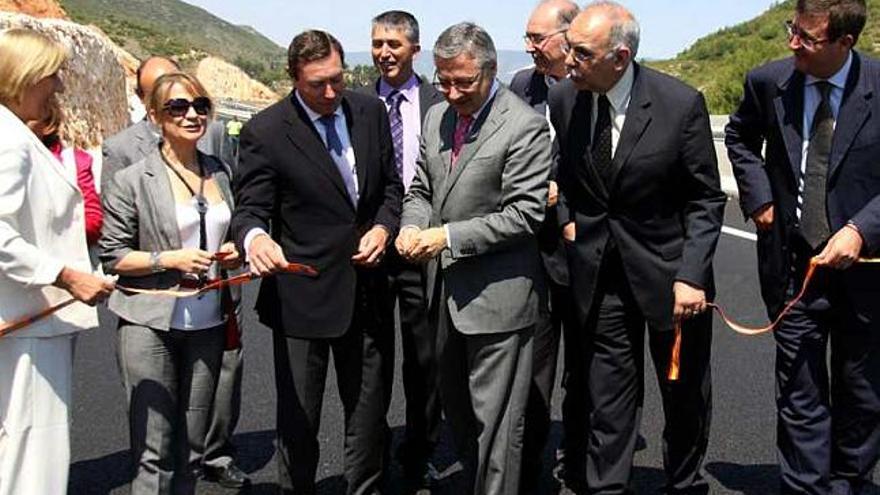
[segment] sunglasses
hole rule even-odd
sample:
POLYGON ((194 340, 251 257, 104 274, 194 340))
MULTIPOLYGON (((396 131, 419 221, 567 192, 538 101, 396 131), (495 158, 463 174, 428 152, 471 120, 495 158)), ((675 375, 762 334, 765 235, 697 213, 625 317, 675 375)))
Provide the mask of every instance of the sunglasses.
POLYGON ((191 106, 197 115, 204 116, 208 115, 211 110, 212 106, 211 100, 206 97, 195 97, 192 101, 182 98, 171 99, 165 102, 163 108, 171 117, 185 117, 191 106))

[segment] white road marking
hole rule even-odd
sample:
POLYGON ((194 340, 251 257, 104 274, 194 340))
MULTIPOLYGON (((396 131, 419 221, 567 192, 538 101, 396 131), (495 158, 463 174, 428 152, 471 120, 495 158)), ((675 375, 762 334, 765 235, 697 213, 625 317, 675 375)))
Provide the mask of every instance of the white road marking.
POLYGON ((743 239, 753 241, 757 241, 757 235, 753 233, 741 230, 726 226, 722 226, 721 232, 726 234, 743 239))

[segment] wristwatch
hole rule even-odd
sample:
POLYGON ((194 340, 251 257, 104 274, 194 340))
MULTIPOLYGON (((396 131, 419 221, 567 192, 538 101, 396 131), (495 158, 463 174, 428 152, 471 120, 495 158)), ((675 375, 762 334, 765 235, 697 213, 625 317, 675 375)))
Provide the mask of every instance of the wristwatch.
POLYGON ((161 253, 158 251, 154 251, 150 253, 150 268, 152 273, 160 273, 165 271, 165 268, 161 266, 160 261, 160 257, 161 253))

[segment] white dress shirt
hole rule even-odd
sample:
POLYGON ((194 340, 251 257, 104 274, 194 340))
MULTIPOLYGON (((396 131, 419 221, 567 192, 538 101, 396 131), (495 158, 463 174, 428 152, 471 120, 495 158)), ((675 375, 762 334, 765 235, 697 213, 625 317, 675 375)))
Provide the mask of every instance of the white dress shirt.
MULTIPOLYGON (((630 63, 620 80, 610 89, 605 94, 609 101, 609 110, 612 127, 612 158, 616 152, 618 142, 625 122, 627 109, 631 100, 631 93, 634 81, 634 65, 630 63)), ((598 99, 600 94, 594 92, 592 96, 592 102, 590 130, 591 136, 595 136, 595 126, 598 114, 598 99)))
POLYGON ((419 96, 419 79, 413 74, 410 79, 398 88, 394 88, 383 79, 379 81, 378 95, 386 104, 386 110, 390 110, 390 105, 387 98, 391 92, 396 90, 402 94, 403 98, 400 104, 400 108, 403 130, 403 167, 401 179, 403 183, 405 191, 407 191, 415 175, 416 162, 419 154, 419 142, 421 134, 421 112, 419 96))

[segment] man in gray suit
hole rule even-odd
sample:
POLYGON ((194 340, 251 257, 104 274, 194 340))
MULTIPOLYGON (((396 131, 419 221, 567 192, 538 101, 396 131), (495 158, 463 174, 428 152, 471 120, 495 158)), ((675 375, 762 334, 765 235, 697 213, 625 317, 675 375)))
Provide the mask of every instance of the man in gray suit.
MULTIPOLYGON (((239 417, 241 396, 242 364, 242 348, 240 344, 224 351, 206 442, 203 466, 205 479, 229 488, 240 488, 250 484, 249 477, 235 465, 234 448, 230 441, 239 417)), ((104 141, 102 150, 103 156, 101 180, 101 190, 105 191, 116 172, 141 160, 157 147, 160 139, 158 131, 147 117, 104 141)), ((181 71, 177 63, 164 57, 150 57, 143 61, 137 69, 137 94, 145 104, 150 98, 155 81, 164 74, 181 71)), ((232 160, 222 124, 216 121, 210 123, 206 132, 197 145, 200 152, 215 156, 231 169, 232 160)), ((242 326, 240 306, 235 310, 239 316, 239 329, 242 326)), ((239 300, 238 293, 234 291, 234 298, 239 300)))
POLYGON ((429 315, 437 331, 441 399, 465 468, 466 494, 518 494, 524 418, 532 367, 532 340, 543 284, 536 234, 544 217, 551 160, 549 126, 543 117, 498 83, 496 51, 489 35, 480 27, 470 23, 452 25, 441 34, 434 47, 437 86, 447 101, 430 108, 423 127, 417 173, 406 197, 396 248, 408 260, 428 262, 427 279, 429 315))

